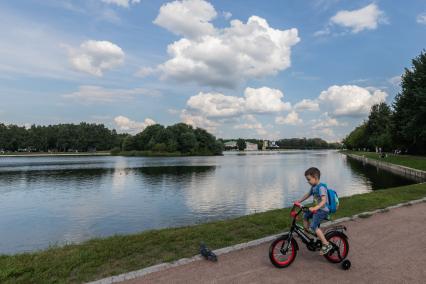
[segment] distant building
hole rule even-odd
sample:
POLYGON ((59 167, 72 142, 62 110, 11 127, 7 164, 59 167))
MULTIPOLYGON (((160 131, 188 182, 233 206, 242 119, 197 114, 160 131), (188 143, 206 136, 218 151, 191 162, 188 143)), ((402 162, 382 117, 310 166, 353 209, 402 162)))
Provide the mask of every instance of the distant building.
POLYGON ((258 149, 258 144, 249 142, 246 142, 246 146, 245 151, 257 151, 258 149))
POLYGON ((270 141, 269 143, 269 147, 272 148, 279 148, 279 147, 276 143, 276 141, 270 141))
POLYGON ((237 142, 235 141, 229 141, 224 143, 225 150, 228 150, 237 149, 237 142))
POLYGON ((266 150, 269 146, 269 141, 267 140, 265 140, 263 141, 262 150, 266 150))

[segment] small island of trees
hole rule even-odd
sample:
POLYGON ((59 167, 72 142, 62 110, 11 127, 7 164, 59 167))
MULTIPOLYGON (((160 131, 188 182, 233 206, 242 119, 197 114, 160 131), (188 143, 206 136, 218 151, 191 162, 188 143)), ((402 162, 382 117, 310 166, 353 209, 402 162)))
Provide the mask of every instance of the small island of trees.
POLYGON ((128 135, 124 138, 121 149, 117 148, 113 149, 112 154, 131 155, 221 155, 223 150, 223 144, 212 135, 202 128, 194 128, 190 125, 183 123, 178 123, 167 127, 157 124, 146 127, 143 131, 134 136, 128 135))

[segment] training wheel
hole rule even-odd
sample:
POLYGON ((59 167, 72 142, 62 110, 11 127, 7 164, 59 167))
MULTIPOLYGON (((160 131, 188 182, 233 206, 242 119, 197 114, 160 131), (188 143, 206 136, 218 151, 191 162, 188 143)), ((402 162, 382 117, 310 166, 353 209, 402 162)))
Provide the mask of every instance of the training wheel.
POLYGON ((342 269, 345 270, 349 270, 351 266, 351 262, 350 261, 346 259, 346 260, 343 261, 341 265, 342 265, 342 269))

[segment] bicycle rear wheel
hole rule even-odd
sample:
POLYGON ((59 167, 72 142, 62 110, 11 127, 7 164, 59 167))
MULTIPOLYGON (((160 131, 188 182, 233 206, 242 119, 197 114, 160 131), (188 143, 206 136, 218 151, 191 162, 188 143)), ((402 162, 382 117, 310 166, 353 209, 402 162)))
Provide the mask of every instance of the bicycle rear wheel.
POLYGON ((333 263, 339 263, 344 260, 347 256, 349 252, 349 244, 347 238, 343 233, 339 232, 335 231, 337 232, 332 232, 326 235, 326 239, 333 245, 333 248, 330 253, 329 253, 323 256, 327 259, 327 260, 333 263))
POLYGON ((295 260, 297 253, 297 244, 294 238, 291 239, 288 251, 284 254, 281 248, 285 249, 288 244, 288 235, 285 235, 278 238, 270 245, 269 252, 269 256, 271 263, 275 266, 279 268, 284 268, 288 266, 295 260))

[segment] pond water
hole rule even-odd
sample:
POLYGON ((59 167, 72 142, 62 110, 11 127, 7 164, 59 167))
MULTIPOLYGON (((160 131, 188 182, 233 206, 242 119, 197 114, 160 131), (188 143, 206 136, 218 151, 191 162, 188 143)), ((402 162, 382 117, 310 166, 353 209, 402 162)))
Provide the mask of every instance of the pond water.
POLYGON ((207 157, 180 157, 172 158, 93 156, 51 157, 0 157, 0 255, 42 249, 51 245, 82 241, 95 237, 134 233, 152 229, 195 224, 234 217, 289 206, 309 189, 303 174, 308 167, 315 166, 321 170, 323 181, 336 190, 341 197, 378 189, 414 183, 413 181, 350 159, 334 150, 312 151, 295 150, 278 152, 227 153, 223 156, 207 157))

